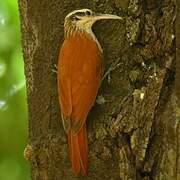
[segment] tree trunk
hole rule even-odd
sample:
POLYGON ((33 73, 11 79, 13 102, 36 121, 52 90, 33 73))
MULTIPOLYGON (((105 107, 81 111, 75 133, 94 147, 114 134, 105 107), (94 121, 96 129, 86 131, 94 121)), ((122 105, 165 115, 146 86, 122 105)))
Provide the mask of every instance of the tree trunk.
POLYGON ((30 161, 32 168, 32 180, 58 180, 85 179, 94 180, 110 179, 115 180, 119 179, 126 180, 146 180, 150 179, 157 180, 176 180, 180 179, 180 134, 179 123, 175 115, 176 101, 174 88, 175 74, 175 7, 176 5, 174 0, 124 0, 98 1, 78 0, 44 0, 40 1, 34 0, 19 0, 19 4, 22 34, 22 40, 27 84, 29 115, 29 142, 25 152, 26 158, 30 161), (88 126, 89 168, 88 177, 77 177, 73 175, 68 154, 67 138, 62 126, 58 99, 56 75, 52 73, 52 65, 57 64, 59 49, 63 41, 63 29, 64 17, 71 11, 80 8, 89 8, 97 12, 116 14, 124 17, 124 21, 111 21, 111 20, 99 22, 94 25, 93 29, 104 50, 105 71, 114 64, 118 64, 116 68, 111 73, 109 77, 105 79, 99 91, 99 95, 96 103, 89 114, 87 122, 88 126))

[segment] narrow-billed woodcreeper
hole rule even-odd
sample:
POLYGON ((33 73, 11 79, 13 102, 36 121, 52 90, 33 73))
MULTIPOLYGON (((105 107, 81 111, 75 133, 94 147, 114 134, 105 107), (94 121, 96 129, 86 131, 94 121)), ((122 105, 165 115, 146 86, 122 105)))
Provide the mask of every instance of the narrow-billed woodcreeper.
POLYGON ((88 9, 83 9, 79 10, 76 10, 70 13, 65 17, 64 30, 65 34, 65 38, 62 46, 60 52, 58 63, 58 71, 57 75, 58 81, 58 89, 61 112, 62 119, 64 128, 68 135, 68 141, 71 161, 73 170, 75 174, 87 175, 88 154, 87 141, 86 124, 86 120, 88 113, 93 105, 95 101, 100 84, 103 71, 102 55, 102 49, 98 41, 93 33, 91 29, 92 25, 98 20, 105 19, 123 19, 120 17, 115 15, 105 14, 99 14, 95 13, 88 9))

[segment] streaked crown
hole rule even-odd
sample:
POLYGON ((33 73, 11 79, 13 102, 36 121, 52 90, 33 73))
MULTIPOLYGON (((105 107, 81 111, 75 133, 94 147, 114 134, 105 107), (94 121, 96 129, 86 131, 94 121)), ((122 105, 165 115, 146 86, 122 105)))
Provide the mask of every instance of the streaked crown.
POLYGON ((65 18, 65 20, 69 20, 74 21, 75 20, 79 20, 84 16, 89 16, 93 14, 93 12, 89 9, 83 9, 79 10, 76 10, 69 13, 65 18))

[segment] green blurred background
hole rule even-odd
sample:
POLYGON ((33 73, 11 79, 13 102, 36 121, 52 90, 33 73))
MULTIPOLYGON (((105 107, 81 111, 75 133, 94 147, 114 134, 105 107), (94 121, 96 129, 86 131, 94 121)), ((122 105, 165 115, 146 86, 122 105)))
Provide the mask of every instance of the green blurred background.
POLYGON ((24 71, 20 35, 20 30, 18 10, 17 0, 0 0, 0 180, 30 180, 30 172, 28 164, 23 157, 23 151, 27 143, 27 110, 26 93, 24 71))

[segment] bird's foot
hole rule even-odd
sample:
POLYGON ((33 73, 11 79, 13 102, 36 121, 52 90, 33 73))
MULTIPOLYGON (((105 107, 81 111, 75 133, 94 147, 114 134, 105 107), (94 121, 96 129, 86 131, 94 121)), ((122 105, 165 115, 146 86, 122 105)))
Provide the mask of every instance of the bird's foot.
POLYGON ((52 64, 51 72, 57 74, 58 70, 57 65, 56 64, 52 64))
POLYGON ((108 82, 110 85, 111 77, 111 72, 113 71, 122 65, 122 63, 118 62, 121 60, 118 59, 117 61, 113 62, 103 76, 101 82, 102 83, 104 79, 108 77, 108 82))

